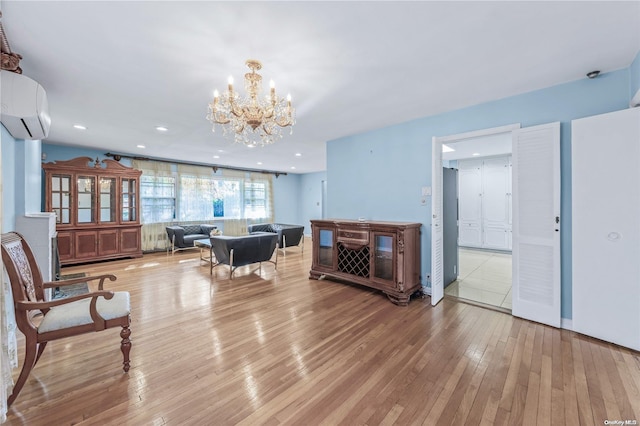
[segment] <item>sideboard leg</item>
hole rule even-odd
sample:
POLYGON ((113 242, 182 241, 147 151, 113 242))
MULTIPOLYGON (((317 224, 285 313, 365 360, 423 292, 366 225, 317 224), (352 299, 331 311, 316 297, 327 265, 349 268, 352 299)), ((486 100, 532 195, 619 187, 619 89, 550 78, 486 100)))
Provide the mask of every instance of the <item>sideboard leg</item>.
POLYGON ((318 280, 321 278, 322 274, 318 273, 319 272, 310 271, 309 279, 313 279, 318 280))
POLYGON ((385 293, 390 301, 399 306, 408 306, 410 298, 410 296, 408 295, 396 295, 385 293))

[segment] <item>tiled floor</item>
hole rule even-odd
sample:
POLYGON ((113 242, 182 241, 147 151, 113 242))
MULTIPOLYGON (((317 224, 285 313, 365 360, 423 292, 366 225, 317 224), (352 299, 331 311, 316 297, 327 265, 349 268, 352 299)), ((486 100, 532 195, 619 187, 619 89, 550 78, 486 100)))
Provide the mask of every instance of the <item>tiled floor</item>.
POLYGON ((445 294, 508 309, 512 309, 512 296, 511 289, 512 285, 511 254, 464 248, 459 248, 459 270, 458 279, 445 288, 445 294))

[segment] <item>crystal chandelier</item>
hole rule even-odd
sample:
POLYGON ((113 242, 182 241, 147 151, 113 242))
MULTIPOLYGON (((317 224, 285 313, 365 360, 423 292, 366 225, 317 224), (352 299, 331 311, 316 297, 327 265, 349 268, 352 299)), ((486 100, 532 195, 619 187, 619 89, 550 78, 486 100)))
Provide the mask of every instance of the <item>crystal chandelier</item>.
POLYGON ((262 86, 262 76, 256 72, 262 68, 260 61, 250 59, 245 62, 252 72, 245 73, 245 90, 248 94, 240 100, 238 93, 233 90, 233 78, 229 77, 228 90, 220 96, 219 92, 215 89, 213 101, 209 104, 207 118, 212 124, 212 132, 218 123, 223 129, 223 134, 227 136, 233 134, 235 143, 242 143, 248 146, 262 146, 270 144, 282 137, 282 129, 295 125, 295 111, 291 104, 291 95, 287 96, 286 100, 277 96, 273 79, 270 83, 270 94, 261 98, 262 86))

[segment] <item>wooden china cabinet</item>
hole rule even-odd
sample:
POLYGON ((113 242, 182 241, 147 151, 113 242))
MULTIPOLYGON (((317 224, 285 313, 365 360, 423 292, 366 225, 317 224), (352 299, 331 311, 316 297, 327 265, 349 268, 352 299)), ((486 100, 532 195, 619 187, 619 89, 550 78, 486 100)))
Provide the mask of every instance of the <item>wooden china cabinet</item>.
POLYGON ((79 157, 71 160, 47 163, 42 166, 45 173, 45 210, 56 214, 57 243, 61 265, 64 265, 101 260, 129 257, 141 257, 141 226, 139 218, 139 191, 141 171, 124 166, 114 160, 107 159, 100 161, 85 157, 79 157))
POLYGON ((324 277, 340 279, 380 290, 395 304, 406 306, 412 294, 421 289, 420 270, 420 223, 359 221, 353 220, 311 220, 313 251, 310 278, 317 279, 324 277))

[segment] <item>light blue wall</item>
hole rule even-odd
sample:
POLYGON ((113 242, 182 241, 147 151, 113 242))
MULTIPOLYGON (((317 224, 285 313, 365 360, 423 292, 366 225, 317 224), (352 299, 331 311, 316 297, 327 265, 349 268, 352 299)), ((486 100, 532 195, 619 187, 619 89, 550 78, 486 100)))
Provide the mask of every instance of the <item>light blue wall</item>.
POLYGON ((41 204, 38 198, 29 195, 37 193, 42 190, 41 155, 41 149, 42 143, 38 140, 26 140, 19 142, 18 147, 21 152, 24 166, 22 171, 23 187, 16 187, 16 196, 18 209, 17 213, 22 214, 40 212, 42 211, 41 204))
POLYGON ((6 130, 4 126, 0 126, 2 143, 2 183, 3 189, 2 228, 4 233, 15 229, 15 218, 26 213, 40 212, 41 174, 40 160, 41 156, 41 142, 37 140, 28 140, 16 139, 6 130))
POLYGON ((328 217, 352 219, 363 217, 372 220, 412 221, 422 223, 422 277, 424 285, 426 275, 430 273, 431 219, 431 200, 425 205, 420 205, 420 190, 422 186, 431 186, 431 142, 433 136, 444 136, 516 123, 526 127, 557 121, 561 121, 561 206, 564 226, 561 235, 562 277, 562 318, 571 319, 571 199, 570 184, 571 172, 570 153, 571 135, 570 122, 574 119, 628 108, 629 92, 629 69, 603 74, 595 79, 584 79, 496 101, 428 117, 381 129, 328 142, 327 147, 327 178, 330 183, 341 182, 328 187, 328 217))
POLYGON ((322 219, 322 182, 327 180, 326 172, 318 172, 301 175, 301 182, 299 194, 299 202, 301 211, 299 224, 305 225, 305 235, 311 235, 310 219, 322 219))
MULTIPOLYGON (((60 145, 56 145, 44 142, 42 145, 42 153, 44 158, 43 162, 48 163, 48 162, 69 160, 78 157, 89 157, 95 160, 97 157, 100 162, 104 159, 112 159, 112 158, 105 156, 105 150, 100 150, 67 146, 60 145)), ((131 167, 131 160, 127 158, 123 158, 120 162, 123 166, 131 167)))
POLYGON ((295 195, 299 192, 300 184, 300 175, 296 174, 288 174, 286 175, 281 175, 273 180, 274 200, 274 207, 275 221, 279 223, 286 223, 297 224, 300 216, 300 210, 299 201, 295 195))
POLYGON ((630 75, 630 100, 640 89, 640 51, 636 56, 629 69, 630 75))
POLYGON ((15 190, 16 174, 16 141, 9 133, 3 125, 0 125, 0 131, 2 160, 2 232, 7 232, 15 230, 16 204, 15 190))

